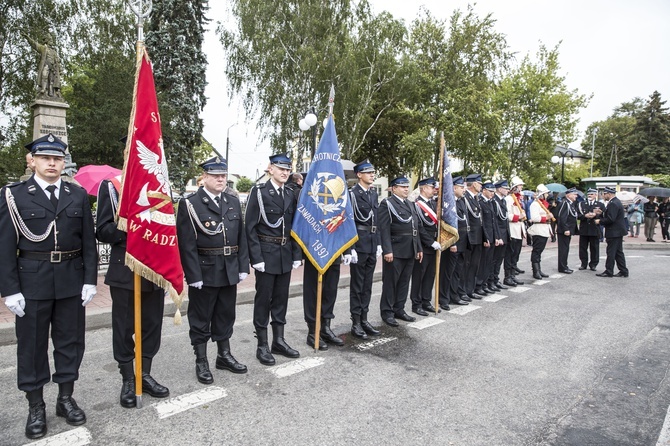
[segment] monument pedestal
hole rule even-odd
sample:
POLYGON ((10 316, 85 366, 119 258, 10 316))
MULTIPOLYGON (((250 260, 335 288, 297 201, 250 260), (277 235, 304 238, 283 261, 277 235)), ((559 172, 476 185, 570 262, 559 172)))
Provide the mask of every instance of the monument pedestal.
MULTIPOLYGON (((38 98, 31 105, 33 112, 33 141, 50 133, 51 133, 67 144, 68 142, 68 136, 66 122, 66 115, 67 109, 71 107, 65 101, 55 101, 38 98)), ((76 164, 72 162, 72 157, 69 148, 66 151, 64 173, 71 178, 76 172, 76 164)))

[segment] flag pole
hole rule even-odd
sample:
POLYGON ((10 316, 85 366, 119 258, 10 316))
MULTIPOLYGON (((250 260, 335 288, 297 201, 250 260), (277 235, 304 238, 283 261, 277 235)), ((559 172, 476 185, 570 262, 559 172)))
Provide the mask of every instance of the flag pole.
POLYGON ((316 321, 315 322, 314 347, 318 353, 319 348, 321 321, 322 297, 322 284, 323 274, 319 271, 318 275, 317 290, 317 296, 315 317, 316 321))
MULTIPOLYGON (((136 408, 142 408, 142 335, 141 312, 141 276, 136 272, 134 272, 134 318, 135 340, 135 380, 136 408)), ((129 0, 129 5, 137 17, 136 67, 140 66, 144 48, 143 21, 151 13, 152 7, 152 0, 129 0)), ((127 140, 131 141, 132 137, 127 140)))
MULTIPOLYGON (((436 253, 436 258, 435 267, 436 269, 434 291, 435 289, 435 304, 434 306, 436 315, 439 311, 440 273, 441 249, 440 252, 436 253)), ((443 178, 439 181, 438 197, 436 211, 438 220, 437 223, 438 227, 437 236, 437 242, 440 242, 441 227, 442 217, 441 218, 442 210, 442 200, 444 184, 443 178)), ((440 146, 439 175, 442 174, 444 167, 444 154, 445 144, 444 133, 441 131, 440 146)))

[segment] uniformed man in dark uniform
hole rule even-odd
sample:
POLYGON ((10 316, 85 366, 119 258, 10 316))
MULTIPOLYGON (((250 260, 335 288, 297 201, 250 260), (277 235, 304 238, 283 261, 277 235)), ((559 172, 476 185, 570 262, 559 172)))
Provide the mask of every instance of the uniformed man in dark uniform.
MULTIPOLYGON (((134 308, 134 273, 125 265, 126 243, 126 232, 117 229, 117 212, 120 188, 120 177, 102 181, 98 193, 96 235, 99 241, 110 244, 111 248, 109 268, 105 277, 105 282, 109 287, 112 300, 112 338, 113 354, 122 376, 122 386, 120 394, 120 403, 122 407, 132 408, 136 406, 135 377, 133 361, 135 357, 134 324, 135 315, 134 308)), ((169 389, 159 383, 151 376, 152 360, 160 348, 165 296, 164 290, 142 277, 141 282, 142 367, 142 391, 154 397, 164 398, 169 396, 169 389)))
POLYGON ((467 247, 467 235, 468 229, 467 209, 463 200, 463 195, 465 192, 465 178, 461 176, 452 176, 453 187, 458 224, 458 231, 459 237, 458 241, 447 250, 443 251, 440 268, 440 308, 450 311, 449 303, 457 305, 468 305, 471 300, 468 296, 458 292, 462 278, 464 261, 464 254, 467 247))
POLYGON ((499 273, 505 257, 505 253, 509 243, 509 224, 507 215, 507 204, 505 198, 509 191, 508 181, 504 179, 495 183, 496 192, 492 200, 492 205, 494 209, 495 222, 497 227, 499 242, 495 245, 493 253, 493 268, 489 283, 489 287, 500 291, 509 288, 501 283, 499 273))
POLYGON ((56 405, 56 415, 65 418, 69 425, 80 425, 86 422, 85 414, 72 397, 74 384, 78 377, 85 346, 85 307, 96 293, 97 275, 97 255, 94 227, 88 195, 84 189, 61 179, 67 145, 51 133, 25 146, 32 152, 35 172, 28 180, 4 187, 0 193, 0 294, 4 297, 6 306, 16 315, 17 358, 17 374, 18 388, 26 393, 29 404, 29 413, 25 430, 26 437, 33 439, 44 436, 47 430, 43 386, 50 381, 48 350, 50 333, 54 349, 53 353, 55 372, 51 378, 58 384, 59 390, 56 405))
POLYGON ((358 178, 358 183, 350 189, 350 197, 358 235, 358 239, 351 251, 352 257, 350 269, 350 308, 352 323, 351 334, 359 338, 367 339, 368 335, 376 336, 381 333, 367 319, 371 297, 373 278, 378 257, 380 257, 382 252, 380 234, 378 230, 378 211, 379 199, 376 189, 372 187, 375 177, 375 168, 367 159, 354 166, 354 171, 358 178))
POLYGON ((480 203, 477 197, 482 187, 482 179, 481 174, 471 174, 466 177, 466 190, 463 197, 467 209, 468 227, 468 236, 467 234, 468 245, 464 255, 465 263, 461 291, 471 299, 482 299, 484 295, 475 292, 476 284, 476 278, 479 267, 484 239, 484 233, 482 225, 482 219, 480 203))
POLYGON ((382 275, 382 291, 380 306, 382 320, 389 326, 396 327, 400 325, 395 318, 410 322, 415 321, 415 318, 407 314, 404 308, 407 298, 412 271, 415 260, 421 261, 424 256, 419 237, 420 226, 414 205, 407 198, 409 194, 409 180, 403 176, 391 180, 392 195, 381 202, 379 208, 379 227, 384 261, 382 275))
POLYGON ((254 186, 249 194, 245 219, 250 261, 255 271, 256 289, 253 318, 258 344, 256 356, 263 365, 275 365, 275 359, 271 353, 279 354, 290 358, 296 358, 300 356, 299 352, 288 345, 284 338, 289 288, 292 268, 297 269, 301 264, 301 250, 290 234, 297 205, 297 198, 291 190, 283 188, 290 173, 291 161, 285 153, 271 156, 268 171, 270 179, 265 183, 254 186), (272 319, 273 340, 271 348, 268 347, 267 328, 271 315, 272 319))
POLYGON ((557 220, 558 252, 558 271, 561 273, 570 274, 574 271, 568 267, 568 259, 571 237, 576 234, 577 228, 577 211, 574 206, 574 204, 577 194, 577 189, 571 188, 565 192, 565 198, 561 203, 558 213, 557 220))
POLYGON ((482 218, 482 225, 484 236, 482 247, 482 253, 476 279, 475 293, 481 295, 492 294, 498 292, 498 288, 489 288, 489 281, 492 271, 494 248, 501 243, 498 231, 498 226, 496 220, 496 210, 493 198, 495 194, 495 185, 491 182, 486 182, 483 186, 479 199, 482 218))
POLYGON ((436 213, 436 202, 434 198, 435 192, 438 188, 438 182, 432 178, 426 178, 419 181, 420 195, 414 200, 421 229, 419 233, 423 251, 423 260, 414 262, 410 295, 413 312, 422 316, 428 316, 429 312, 435 314, 436 310, 432 304, 433 298, 432 292, 434 284, 437 253, 441 253, 441 247, 438 241, 439 219, 436 213))
POLYGON ((218 351, 215 368, 240 374, 247 372, 247 367, 236 360, 231 353, 230 340, 236 315, 237 284, 249 275, 249 258, 239 198, 223 191, 227 188, 227 161, 217 156, 201 164, 204 172, 203 185, 196 193, 180 201, 177 219, 177 232, 182 265, 188 285, 189 304, 188 308, 189 334, 196 358, 195 370, 198 381, 204 384, 211 384, 213 380, 207 357, 207 343, 210 339, 216 342, 218 351))
POLYGON ((627 233, 625 223, 626 213, 621 202, 616 196, 616 190, 609 187, 605 187, 603 193, 603 197, 608 202, 604 212, 598 208, 594 212, 599 216, 594 223, 601 224, 605 227, 605 236, 607 244, 607 255, 605 267, 605 271, 595 275, 601 277, 614 277, 614 267, 615 261, 619 271, 615 276, 625 278, 629 277, 629 271, 627 267, 623 250, 623 238, 627 233))
POLYGON ((596 217, 595 209, 600 209, 603 213, 605 209, 605 205, 598 200, 598 193, 597 189, 589 188, 587 191, 587 200, 578 204, 578 218, 580 222, 579 229, 579 256, 581 263, 579 269, 584 271, 587 267, 594 272, 599 262, 599 247, 601 235, 601 231, 600 226, 595 223, 596 217), (590 262, 589 259, 589 251, 590 253, 590 262))

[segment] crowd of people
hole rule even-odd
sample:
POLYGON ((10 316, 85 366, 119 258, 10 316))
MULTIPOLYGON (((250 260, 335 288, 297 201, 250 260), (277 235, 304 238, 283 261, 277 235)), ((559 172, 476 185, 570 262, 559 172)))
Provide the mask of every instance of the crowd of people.
MULTIPOLYGON (((616 197, 613 189, 605 188, 601 202, 596 191, 588 189, 586 201, 577 203, 577 190, 569 189, 560 203, 547 201, 550 191, 540 184, 526 210, 521 177, 485 182, 480 174, 452 177, 458 240, 445 250, 440 242, 441 220, 437 204, 439 185, 433 177, 418 181, 419 194, 410 201, 410 182, 405 176, 390 180, 389 196, 380 200, 375 186, 375 167, 367 160, 354 165, 356 183, 348 191, 359 240, 323 273, 321 315, 316 310, 318 272, 310 262, 305 262, 303 281, 304 318, 307 326, 306 345, 324 350, 345 344, 331 329, 342 263, 350 266, 349 307, 352 336, 363 340, 382 334, 369 320, 373 278, 378 258, 382 258, 382 291, 379 310, 383 323, 392 327, 417 320, 405 310, 409 296, 412 313, 423 317, 523 284, 518 264, 523 241, 532 237, 531 265, 534 280, 546 278, 541 258, 548 241, 558 237, 558 272, 572 274, 568 261, 571 238, 579 233, 580 269, 597 269, 602 231, 607 242, 607 260, 601 277, 618 277, 629 277, 622 246, 630 214, 616 197), (439 287, 437 309, 433 295, 436 282, 439 287)), ((111 245, 110 266, 105 278, 112 298, 112 351, 121 376, 120 406, 128 408, 136 405, 133 281, 131 270, 125 265, 126 233, 117 229, 120 177, 103 181, 98 192, 97 227, 93 220, 86 190, 61 179, 67 145, 51 133, 27 145, 33 174, 26 180, 4 187, 0 195, 0 292, 8 308, 16 315, 18 388, 26 394, 29 407, 25 433, 28 438, 40 438, 48 432, 43 387, 52 379, 59 387, 55 413, 72 426, 86 423, 86 415, 72 397, 84 351, 85 307, 97 293, 97 240, 111 245), (55 374, 50 375, 48 356, 49 336, 53 342, 55 374)), ((216 368, 240 375, 249 370, 233 356, 231 342, 236 314, 237 285, 255 272, 253 324, 257 340, 256 357, 262 366, 276 365, 275 355, 298 359, 301 353, 286 341, 285 330, 291 272, 303 264, 303 255, 291 232, 302 184, 302 176, 291 173, 291 159, 285 154, 270 156, 267 181, 251 188, 244 213, 237 195, 227 188, 227 161, 217 156, 202 163, 202 185, 195 193, 180 200, 176 220, 177 240, 188 293, 189 339, 194 351, 195 379, 206 386, 214 381, 207 354, 207 343, 217 342, 216 368)), ((160 347, 165 291, 143 278, 141 283, 142 327, 142 392, 156 398, 167 398, 171 391, 152 376, 152 362, 160 347)), ((652 211, 664 217, 664 237, 667 241, 668 200, 656 208, 644 205, 645 219, 652 211)))

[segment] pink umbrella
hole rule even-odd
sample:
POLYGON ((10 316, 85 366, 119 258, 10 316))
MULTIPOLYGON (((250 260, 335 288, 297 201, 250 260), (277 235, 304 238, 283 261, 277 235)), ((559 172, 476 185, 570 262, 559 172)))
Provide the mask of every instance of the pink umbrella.
POLYGON ((121 175, 122 171, 108 165, 89 165, 81 167, 74 176, 74 178, 81 186, 85 188, 89 195, 97 195, 100 183, 104 180, 112 178, 116 176, 121 175))

